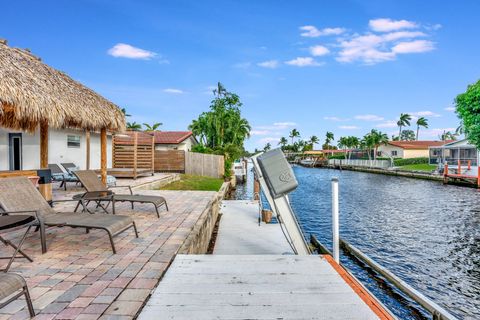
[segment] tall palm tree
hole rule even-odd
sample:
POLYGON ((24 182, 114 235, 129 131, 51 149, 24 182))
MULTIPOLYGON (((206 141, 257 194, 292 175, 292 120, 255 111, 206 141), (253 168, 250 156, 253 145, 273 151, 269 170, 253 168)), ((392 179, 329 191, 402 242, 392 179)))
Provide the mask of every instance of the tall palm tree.
POLYGON ((416 139, 418 142, 419 135, 419 131, 420 127, 427 128, 428 128, 428 121, 425 117, 421 117, 417 119, 416 123, 417 127, 416 135, 416 139))
POLYGON ((349 148, 350 140, 349 142, 349 137, 340 137, 338 140, 338 148, 344 150, 344 156, 346 161, 347 159, 348 154, 347 153, 347 149, 349 148))
POLYGON ((456 134, 451 132, 452 131, 444 131, 442 135, 439 136, 440 140, 444 141, 449 140, 455 140, 457 139, 457 135, 456 134))
POLYGON ((269 151, 271 148, 271 143, 268 142, 264 147, 263 150, 265 152, 269 151))
POLYGON ((127 122, 127 129, 134 131, 137 131, 141 130, 142 127, 141 124, 134 122, 127 122))
POLYGON ((164 124, 160 122, 157 123, 153 123, 152 125, 145 123, 142 124, 146 127, 147 132, 148 131, 155 131, 162 125, 164 124))
POLYGON ((376 160, 377 159, 378 147, 382 145, 386 145, 388 142, 388 135, 379 131, 372 129, 370 133, 369 132, 370 139, 374 149, 374 160, 376 160))
POLYGON ((288 144, 288 142, 287 138, 283 137, 281 137, 279 141, 278 145, 280 145, 282 149, 288 144))
POLYGON ((309 140, 309 144, 311 145, 313 151, 314 148, 314 145, 318 143, 319 143, 319 138, 317 136, 313 135, 312 135, 309 140))
POLYGON ((294 138, 299 138, 300 136, 300 134, 298 130, 294 128, 295 129, 292 129, 289 135, 289 136, 292 140, 292 144, 293 146, 294 138))
POLYGON ((327 149, 330 149, 330 142, 332 142, 335 138, 333 134, 333 132, 327 131, 327 133, 325 135, 325 147, 326 145, 327 149))
POLYGON ((401 137, 402 127, 410 126, 410 120, 413 118, 408 114, 401 113, 398 122, 397 120, 397 125, 399 128, 399 137, 401 137))
POLYGON ((127 113, 126 108, 122 108, 120 109, 122 113, 123 113, 125 117, 129 117, 132 115, 128 114, 127 113))

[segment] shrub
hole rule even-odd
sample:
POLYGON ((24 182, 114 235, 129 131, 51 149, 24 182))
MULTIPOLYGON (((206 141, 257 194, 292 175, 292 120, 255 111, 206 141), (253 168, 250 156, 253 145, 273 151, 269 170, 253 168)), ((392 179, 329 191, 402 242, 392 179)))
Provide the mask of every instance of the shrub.
POLYGON ((427 157, 420 157, 416 158, 398 159, 394 159, 394 166, 402 166, 416 164, 428 164, 429 162, 429 158, 427 157))

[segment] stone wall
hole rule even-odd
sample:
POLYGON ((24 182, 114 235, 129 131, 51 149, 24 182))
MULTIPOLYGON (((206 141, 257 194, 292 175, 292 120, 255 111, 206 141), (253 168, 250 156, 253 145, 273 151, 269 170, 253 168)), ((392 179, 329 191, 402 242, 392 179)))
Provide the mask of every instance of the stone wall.
POLYGON ((194 228, 189 235, 178 252, 178 254, 204 254, 207 252, 211 238, 220 209, 220 202, 224 198, 230 187, 230 182, 224 182, 221 188, 215 197, 211 201, 199 218, 194 228))

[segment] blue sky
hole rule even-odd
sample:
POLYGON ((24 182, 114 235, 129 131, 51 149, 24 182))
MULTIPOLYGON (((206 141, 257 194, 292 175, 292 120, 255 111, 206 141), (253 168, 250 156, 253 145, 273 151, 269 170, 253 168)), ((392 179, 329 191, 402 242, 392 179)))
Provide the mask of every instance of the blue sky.
POLYGON ((431 128, 421 131, 420 139, 435 139, 443 129, 451 130, 457 127, 459 121, 451 110, 454 97, 479 78, 480 24, 478 17, 480 2, 472 1, 231 1, 92 1, 11 1, 3 5, 0 23, 0 37, 8 40, 10 45, 30 49, 44 61, 97 91, 132 114, 130 121, 164 123, 163 130, 184 130, 193 119, 207 109, 212 98, 211 89, 219 80, 230 90, 239 94, 244 104, 243 113, 252 125, 252 136, 245 146, 251 150, 270 142, 274 145, 295 126, 304 138, 317 134, 322 140, 326 131, 333 131, 337 138, 343 135, 361 136, 373 127, 390 134, 397 132, 394 122, 401 112, 427 116, 431 128))

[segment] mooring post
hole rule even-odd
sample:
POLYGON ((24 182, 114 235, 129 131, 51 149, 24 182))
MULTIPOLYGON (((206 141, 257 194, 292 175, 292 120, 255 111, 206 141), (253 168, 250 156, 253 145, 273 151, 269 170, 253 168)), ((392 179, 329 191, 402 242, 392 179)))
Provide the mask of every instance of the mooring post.
POLYGON ((339 205, 338 178, 332 178, 331 183, 332 181, 332 239, 333 249, 332 247, 333 259, 339 264, 339 205))

